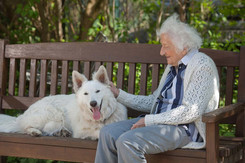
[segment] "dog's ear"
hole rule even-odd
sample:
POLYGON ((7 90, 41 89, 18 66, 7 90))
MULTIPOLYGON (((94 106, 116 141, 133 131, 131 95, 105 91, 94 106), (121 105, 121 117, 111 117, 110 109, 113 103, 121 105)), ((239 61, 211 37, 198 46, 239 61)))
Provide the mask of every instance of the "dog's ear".
POLYGON ((82 85, 86 80, 87 82, 87 79, 84 75, 79 73, 80 72, 74 71, 72 72, 72 76, 73 86, 74 92, 77 92, 78 90, 82 85))
POLYGON ((101 65, 98 70, 93 76, 93 80, 97 80, 102 83, 109 85, 109 81, 110 83, 109 79, 106 69, 103 65, 101 65))

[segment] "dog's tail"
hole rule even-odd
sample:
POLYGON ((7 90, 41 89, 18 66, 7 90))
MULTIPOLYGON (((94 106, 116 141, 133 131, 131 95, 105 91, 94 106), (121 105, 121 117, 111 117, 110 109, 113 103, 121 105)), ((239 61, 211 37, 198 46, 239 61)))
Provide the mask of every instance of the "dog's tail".
POLYGON ((10 133, 19 132, 19 130, 18 126, 16 122, 16 117, 8 116, 9 115, 0 114, 0 132, 10 133))

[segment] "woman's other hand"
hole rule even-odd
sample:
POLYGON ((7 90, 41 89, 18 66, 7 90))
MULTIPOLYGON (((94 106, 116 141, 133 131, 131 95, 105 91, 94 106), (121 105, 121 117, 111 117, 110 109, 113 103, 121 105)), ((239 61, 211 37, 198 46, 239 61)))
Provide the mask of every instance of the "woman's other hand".
POLYGON ((118 97, 119 93, 119 89, 117 88, 116 87, 112 82, 109 83, 110 87, 110 88, 116 99, 118 97))
POLYGON ((140 119, 134 124, 133 125, 131 128, 131 130, 134 129, 142 127, 145 127, 145 118, 142 118, 140 119))

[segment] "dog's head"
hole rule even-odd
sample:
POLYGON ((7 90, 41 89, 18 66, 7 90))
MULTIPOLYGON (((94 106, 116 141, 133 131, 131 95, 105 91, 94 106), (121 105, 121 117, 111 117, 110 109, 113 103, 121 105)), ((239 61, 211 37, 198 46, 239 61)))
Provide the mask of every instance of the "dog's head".
POLYGON ((97 121, 100 120, 102 121, 107 118, 114 112, 115 108, 110 106, 116 106, 112 104, 117 102, 113 95, 109 87, 109 80, 107 72, 104 66, 100 66, 100 67, 97 72, 93 74, 93 80, 88 80, 85 76, 81 74, 76 71, 73 71, 72 77, 73 81, 73 88, 76 94, 77 102, 80 108, 84 113, 86 117, 84 118, 97 121))

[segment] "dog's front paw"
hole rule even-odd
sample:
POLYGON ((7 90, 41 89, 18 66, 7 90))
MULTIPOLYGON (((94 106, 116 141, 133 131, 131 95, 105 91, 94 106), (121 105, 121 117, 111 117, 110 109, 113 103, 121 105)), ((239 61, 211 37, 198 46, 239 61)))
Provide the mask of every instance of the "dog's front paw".
POLYGON ((52 136, 61 137, 71 137, 71 135, 72 135, 70 131, 66 129, 62 129, 52 134, 52 136))
POLYGON ((98 140, 98 137, 89 137, 90 140, 98 140))
POLYGON ((32 136, 37 137, 42 135, 42 132, 40 130, 33 128, 28 128, 27 130, 27 134, 31 135, 32 136))

